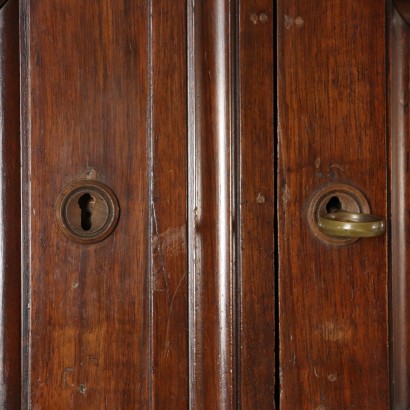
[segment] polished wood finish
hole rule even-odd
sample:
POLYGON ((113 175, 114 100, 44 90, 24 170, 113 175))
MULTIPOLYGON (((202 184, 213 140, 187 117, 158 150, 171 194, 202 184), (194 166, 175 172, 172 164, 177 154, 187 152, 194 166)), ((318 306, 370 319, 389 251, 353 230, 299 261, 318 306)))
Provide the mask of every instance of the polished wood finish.
POLYGON ((230 409, 235 399, 233 379, 234 375, 233 256, 233 220, 232 141, 231 83, 232 79, 231 26, 231 3, 227 0, 210 0, 189 5, 188 10, 189 31, 188 40, 189 65, 188 70, 189 101, 194 103, 188 105, 189 125, 188 182, 189 186, 188 207, 190 276, 189 333, 191 369, 190 390, 190 408, 208 409, 213 408, 230 409))
POLYGON ((91 409, 147 408, 152 401, 150 396, 152 367, 151 354, 151 329, 153 325, 151 299, 153 282, 150 268, 151 240, 148 225, 150 215, 148 146, 151 140, 149 104, 152 80, 149 68, 149 12, 146 2, 131 2, 124 0, 108 0, 98 3, 63 0, 56 2, 47 0, 42 2, 22 1, 23 39, 22 74, 25 81, 23 85, 24 181, 25 264, 28 290, 23 304, 29 308, 24 338, 28 348, 25 373, 25 406, 35 409, 91 409), (117 228, 109 238, 99 244, 86 246, 73 243, 60 234, 54 216, 54 208, 59 192, 65 185, 78 177, 97 178, 111 188, 118 198, 121 214, 117 228))
POLYGON ((275 367, 275 315, 275 224, 275 154, 274 82, 275 75, 274 64, 274 28, 276 17, 276 12, 271 1, 264 0, 254 1, 240 1, 238 21, 237 91, 238 107, 238 135, 236 176, 237 180, 237 264, 239 328, 238 333, 238 377, 239 403, 242 409, 273 409, 275 402, 275 379, 279 380, 275 367))
POLYGON ((410 204, 410 193, 408 187, 408 153, 410 138, 409 94, 408 87, 410 76, 410 27, 403 19, 397 10, 393 9, 391 24, 390 48, 391 52, 391 160, 391 278, 392 282, 391 297, 391 319, 392 335, 391 339, 392 389, 392 401, 394 409, 405 409, 410 407, 410 306, 409 302, 410 286, 408 275, 410 264, 408 251, 410 243, 408 231, 409 221, 408 211, 410 204))
POLYGON ((151 144, 152 178, 151 228, 153 267, 152 302, 153 306, 152 329, 153 380, 152 385, 152 407, 159 409, 188 409, 188 316, 187 312, 188 296, 187 232, 187 97, 186 78, 187 74, 186 39, 187 34, 186 21, 186 0, 171 1, 152 1, 151 74, 151 144))
POLYGON ((326 245, 313 236, 308 227, 306 212, 310 196, 320 187, 333 182, 352 184, 366 194, 373 213, 386 216, 386 84, 386 47, 385 34, 386 6, 383 0, 368 2, 341 1, 278 0, 278 103, 279 163, 278 171, 279 309, 281 392, 281 410, 343 408, 389 409, 389 378, 387 300, 387 255, 386 237, 363 240, 347 246, 326 245))
MULTIPOLYGON (((0 36, 2 100, 14 101, 9 105, 1 104, 2 182, 0 201, 5 211, 0 226, 6 258, 0 273, 4 292, 0 318, 12 327, 0 337, 0 360, 8 370, 0 374, 0 407, 44 409, 317 409, 389 409, 388 238, 366 239, 347 246, 326 245, 313 235, 306 221, 309 200, 317 189, 333 182, 353 185, 364 193, 374 214, 387 215, 387 98, 386 9, 384 0, 359 3, 355 1, 267 0, 142 1, 106 0, 91 3, 74 0, 20 0, 22 157, 23 387, 20 382, 18 342, 20 235, 13 222, 19 209, 18 140, 4 137, 19 134, 17 2, 10 0, 0 12, 0 36), (99 180, 112 189, 119 201, 120 217, 116 229, 102 242, 90 245, 74 243, 61 234, 55 216, 56 200, 64 186, 78 179, 99 180), (21 389, 23 403, 16 392, 21 389)), ((393 20, 393 56, 392 123, 392 318, 393 398, 398 407, 408 405, 406 301, 406 229, 401 226, 408 206, 405 188, 405 147, 408 135, 407 100, 398 99, 408 81, 408 28, 396 14, 393 20)))
POLYGON ((21 373, 19 363, 21 362, 20 341, 21 306, 20 301, 21 274, 20 253, 20 136, 19 83, 19 24, 18 1, 11 0, 0 9, 0 147, 0 239, 1 243, 0 250, 0 408, 15 409, 20 408, 21 373))
POLYGON ((188 125, 188 178, 189 192, 188 203, 190 319, 190 408, 270 408, 274 407, 275 367, 275 349, 274 190, 274 178, 273 55, 273 29, 274 17, 272 5, 265 1, 254 2, 243 1, 239 6, 218 0, 188 6, 188 125))

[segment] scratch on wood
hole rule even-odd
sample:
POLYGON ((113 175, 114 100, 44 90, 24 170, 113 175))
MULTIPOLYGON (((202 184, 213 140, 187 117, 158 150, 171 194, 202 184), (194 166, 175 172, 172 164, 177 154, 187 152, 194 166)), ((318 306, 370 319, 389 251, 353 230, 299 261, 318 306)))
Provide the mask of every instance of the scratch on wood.
POLYGON ((164 255, 177 255, 181 253, 186 253, 186 228, 185 224, 180 226, 167 229, 165 232, 161 233, 158 237, 162 251, 164 255))
POLYGON ((186 224, 176 227, 172 227, 160 234, 159 233, 154 208, 153 212, 154 218, 154 235, 152 239, 152 244, 154 251, 153 259, 154 273, 154 291, 164 291, 168 292, 169 288, 169 274, 166 269, 166 257, 173 256, 186 253, 186 224))
POLYGON ((287 205, 290 199, 290 192, 289 187, 285 184, 282 188, 282 196, 283 206, 285 210, 287 207, 287 205))
POLYGON ((167 294, 167 300, 169 296, 169 277, 165 267, 165 258, 161 246, 161 241, 159 240, 158 225, 156 214, 155 204, 152 205, 152 210, 154 226, 154 235, 152 239, 152 245, 154 249, 153 261, 154 279, 154 291, 165 291, 167 294))
POLYGON ((62 379, 63 383, 64 386, 73 388, 74 386, 74 384, 73 383, 69 384, 67 382, 67 378, 70 377, 70 380, 73 373, 74 373, 75 369, 71 367, 68 367, 63 370, 63 375, 62 379))
POLYGON ((169 337, 169 333, 170 319, 172 314, 174 301, 183 282, 186 277, 186 273, 184 273, 181 277, 179 282, 172 297, 168 307, 167 322, 166 330, 165 345, 165 356, 167 359, 170 349, 169 337))

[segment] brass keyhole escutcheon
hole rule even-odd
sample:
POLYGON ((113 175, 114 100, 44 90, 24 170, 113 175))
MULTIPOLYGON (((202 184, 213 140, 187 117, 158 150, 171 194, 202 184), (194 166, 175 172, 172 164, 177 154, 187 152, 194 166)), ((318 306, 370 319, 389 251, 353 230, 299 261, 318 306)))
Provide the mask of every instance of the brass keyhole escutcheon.
POLYGON ((91 244, 99 242, 108 237, 113 231, 117 224, 119 216, 119 206, 117 198, 109 187, 99 181, 93 180, 79 180, 73 182, 65 187, 58 198, 56 206, 56 216, 58 224, 61 230, 67 237, 75 242, 83 244, 91 244))
POLYGON ((365 196, 355 187, 345 184, 336 183, 325 186, 316 191, 310 199, 307 214, 307 219, 311 230, 315 236, 323 242, 332 245, 348 245, 355 242, 360 238, 342 237, 332 237, 323 233, 318 224, 320 217, 326 214, 341 211, 345 211, 357 214, 369 214, 370 210, 369 204, 365 196))

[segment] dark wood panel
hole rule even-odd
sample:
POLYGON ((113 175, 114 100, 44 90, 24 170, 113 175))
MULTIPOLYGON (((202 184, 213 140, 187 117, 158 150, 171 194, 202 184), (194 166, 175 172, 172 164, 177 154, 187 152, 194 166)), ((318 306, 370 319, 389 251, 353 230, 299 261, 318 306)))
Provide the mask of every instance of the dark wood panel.
POLYGON ((385 2, 381 0, 369 2, 337 1, 279 0, 278 5, 278 92, 279 126, 279 228, 281 409, 307 408, 322 409, 362 408, 383 409, 389 408, 386 237, 361 240, 349 246, 326 245, 313 236, 308 226, 306 211, 309 197, 320 187, 333 182, 349 183, 358 188, 368 197, 373 214, 386 215, 386 82, 385 2))
POLYGON ((410 22, 410 2, 407 0, 394 0, 393 3, 395 5, 396 9, 400 14, 405 21, 410 22))
POLYGON ((125 0, 106 0, 96 3, 67 0, 46 2, 23 2, 23 19, 28 25, 23 32, 23 70, 25 97, 23 101, 25 138, 24 222, 26 227, 25 258, 30 288, 24 305, 29 307, 29 321, 25 336, 29 343, 27 402, 33 408, 102 409, 147 408, 149 403, 150 357, 150 276, 148 260, 150 239, 148 235, 149 205, 147 150, 148 56, 149 11, 146 2, 129 2, 125 0), (60 190, 74 179, 85 176, 98 179, 110 186, 118 198, 122 210, 118 227, 110 237, 99 244, 86 246, 73 243, 60 234, 54 218, 54 207, 60 190))
POLYGON ((186 34, 186 0, 179 0, 174 2, 154 1, 152 5, 152 106, 153 194, 152 211, 153 254, 153 408, 164 409, 184 409, 188 407, 188 372, 187 253, 187 225, 186 221, 187 193, 187 139, 186 34))
POLYGON ((391 51, 391 207, 391 261, 392 282, 391 301, 392 336, 391 340, 392 376, 392 402, 395 409, 404 409, 410 407, 410 344, 410 307, 409 303, 410 285, 408 280, 410 239, 408 234, 410 197, 408 186, 408 164, 410 135, 409 94, 408 86, 410 77, 410 28, 397 11, 393 10, 391 25, 390 47, 391 51))
POLYGON ((189 243, 189 261, 190 367, 191 371, 190 378, 191 408, 205 409, 216 408, 224 409, 231 408, 234 402, 233 379, 233 306, 232 215, 231 121, 231 77, 230 47, 231 32, 230 28, 231 2, 224 0, 210 0, 188 5, 188 85, 189 101, 188 105, 189 127, 188 179, 189 189, 188 203, 189 243))
POLYGON ((20 408, 21 401, 20 343, 21 307, 20 218, 20 131, 19 64, 19 24, 18 1, 11 0, 0 9, 0 149, 0 272, 0 408, 15 409, 20 408))
POLYGON ((275 145, 274 124, 274 23, 276 18, 271 0, 240 1, 238 38, 239 42, 238 65, 239 132, 240 144, 237 173, 239 218, 237 220, 238 234, 237 251, 240 324, 237 343, 239 343, 239 373, 238 388, 240 392, 241 407, 245 409, 274 409, 275 365, 275 263, 274 259, 275 189, 274 185, 275 169, 274 149, 275 145))

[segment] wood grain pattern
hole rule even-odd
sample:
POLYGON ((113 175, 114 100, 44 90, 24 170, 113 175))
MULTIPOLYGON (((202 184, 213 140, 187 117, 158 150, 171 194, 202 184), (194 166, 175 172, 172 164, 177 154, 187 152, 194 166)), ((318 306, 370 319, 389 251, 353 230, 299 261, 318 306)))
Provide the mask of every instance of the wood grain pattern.
POLYGON ((152 6, 152 139, 153 161, 152 177, 153 191, 152 205, 153 263, 153 396, 152 404, 154 409, 184 409, 188 407, 188 371, 187 256, 187 217, 186 213, 187 201, 187 117, 186 113, 187 101, 186 74, 186 1, 179 0, 174 2, 153 1, 152 6))
POLYGON ((337 1, 279 0, 278 5, 278 69, 279 159, 278 180, 279 208, 280 324, 281 409, 337 409, 348 408, 385 409, 389 408, 386 237, 360 241, 352 245, 341 247, 325 245, 312 236, 306 221, 306 209, 310 195, 321 186, 334 182, 349 183, 359 188, 368 197, 373 214, 386 215, 386 79, 385 2, 381 0, 369 2, 337 1))
POLYGON ((24 217, 26 229, 25 246, 25 265, 28 269, 29 293, 24 305, 29 305, 29 321, 25 336, 29 344, 29 360, 27 372, 26 404, 32 408, 100 409, 145 408, 149 406, 150 356, 150 288, 148 220, 149 205, 147 139, 148 123, 148 11, 146 2, 136 2, 103 0, 99 4, 68 0, 57 1, 23 2, 24 38, 23 71, 25 95, 23 100, 24 118, 25 180, 24 217), (74 244, 60 235, 53 216, 56 197, 65 184, 83 175, 96 176, 114 191, 120 203, 121 215, 117 228, 109 238, 99 244, 88 246, 74 244))
MULTIPOLYGON (((306 212, 310 197, 317 189, 331 183, 348 183, 358 188, 368 197, 373 214, 387 215, 386 71, 385 2, 278 0, 277 5, 267 0, 146 1, 106 0, 96 3, 73 0, 20 1, 23 230, 23 404, 18 398, 20 370, 11 364, 20 361, 17 345, 19 305, 20 234, 6 216, 19 207, 18 140, 4 137, 19 134, 17 64, 17 1, 10 0, 0 12, 1 100, 13 100, 11 105, 0 104, 2 187, 0 194, 0 236, 7 239, 0 275, 3 290, 0 317, 12 330, 0 336, 0 357, 5 369, 0 375, 0 407, 44 409, 276 409, 387 409, 389 405, 388 305, 388 249, 386 236, 341 247, 322 244, 309 230, 306 212), (96 178, 109 186, 118 198, 121 210, 118 227, 104 242, 87 246, 73 243, 60 233, 53 213, 58 194, 66 184, 83 177, 96 178)), ((397 406, 408 405, 406 230, 402 225, 408 205, 405 162, 408 131, 407 94, 398 98, 408 81, 408 28, 396 13, 393 22, 393 70, 392 115, 392 162, 392 240, 393 350, 394 400, 397 406)))
POLYGON ((240 404, 242 409, 274 409, 275 365, 275 278, 275 236, 274 232, 275 216, 275 170, 274 149, 275 145, 274 118, 274 25, 276 14, 271 1, 241 1, 238 26, 239 53, 238 58, 239 141, 238 164, 236 179, 238 186, 237 250, 238 280, 240 323, 238 332, 239 356, 239 374, 238 387, 240 394, 240 404))
POLYGON ((392 281, 391 300, 391 323, 392 333, 391 337, 392 381, 392 402, 395 409, 407 409, 410 405, 410 353, 409 349, 410 335, 410 324, 409 320, 410 308, 409 302, 410 286, 408 279, 410 239, 408 233, 409 220, 408 211, 410 204, 410 196, 408 188, 408 163, 409 141, 410 137, 409 96, 408 86, 410 77, 410 26, 406 23, 398 12, 394 8, 390 27, 391 73, 391 198, 391 274, 392 281))
POLYGON ((21 373, 19 365, 21 361, 20 346, 21 300, 20 225, 20 143, 19 76, 19 26, 18 1, 12 0, 0 9, 0 141, 0 287, 0 408, 15 409, 20 408, 21 373))
POLYGON ((224 0, 211 0, 188 5, 189 30, 188 35, 188 80, 189 100, 193 105, 188 104, 189 128, 189 172, 188 221, 189 225, 190 337, 190 359, 191 363, 190 408, 207 409, 214 408, 227 409, 232 407, 234 401, 233 380, 234 364, 233 351, 233 270, 232 249, 233 245, 232 226, 233 219, 232 204, 231 111, 231 28, 230 24, 231 2, 224 0))

